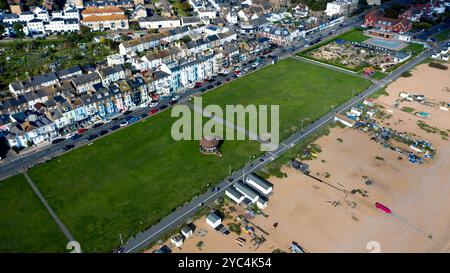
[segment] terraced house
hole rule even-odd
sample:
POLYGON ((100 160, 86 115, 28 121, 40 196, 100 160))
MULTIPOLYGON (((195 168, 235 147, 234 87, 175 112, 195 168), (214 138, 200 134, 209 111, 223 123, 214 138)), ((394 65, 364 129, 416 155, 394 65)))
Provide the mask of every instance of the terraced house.
POLYGON ((128 29, 129 27, 128 17, 125 14, 123 10, 117 7, 112 6, 100 7, 96 7, 92 6, 94 7, 89 7, 82 11, 82 16, 83 18, 81 22, 84 25, 94 30, 119 30, 128 29))
POLYGON ((192 61, 182 62, 179 64, 168 69, 171 76, 170 79, 170 89, 172 92, 177 90, 181 87, 184 87, 191 83, 197 82, 209 77, 214 73, 214 53, 206 56, 200 57, 192 61))

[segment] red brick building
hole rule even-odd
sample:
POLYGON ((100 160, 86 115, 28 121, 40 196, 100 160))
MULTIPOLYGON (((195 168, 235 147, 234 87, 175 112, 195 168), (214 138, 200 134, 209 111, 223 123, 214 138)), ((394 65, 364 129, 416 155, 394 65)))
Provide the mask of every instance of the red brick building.
POLYGON ((382 9, 378 9, 367 14, 364 19, 364 23, 367 27, 371 27, 399 33, 405 32, 409 31, 412 27, 412 23, 404 18, 399 18, 395 19, 386 17, 384 16, 384 12, 382 9))

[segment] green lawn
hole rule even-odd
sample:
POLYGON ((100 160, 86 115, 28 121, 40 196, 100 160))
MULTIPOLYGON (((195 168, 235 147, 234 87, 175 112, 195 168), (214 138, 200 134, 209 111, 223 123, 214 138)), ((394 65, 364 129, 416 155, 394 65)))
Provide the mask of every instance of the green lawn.
POLYGON ((366 40, 370 37, 363 34, 363 30, 359 29, 354 29, 339 36, 338 39, 342 39, 344 40, 358 42, 362 42, 366 40))
POLYGON ((281 139, 300 128, 302 119, 309 118, 303 122, 305 126, 330 111, 332 105, 337 106, 349 99, 353 90, 357 93, 370 86, 371 81, 319 66, 306 63, 292 58, 288 58, 276 64, 264 68, 243 78, 223 86, 204 96, 204 104, 212 104, 217 103, 223 107, 228 104, 280 105, 280 133, 281 139))
POLYGON ((0 182, 0 198, 2 207, 0 214, 0 221, 1 225, 0 232, 0 252, 66 252, 65 248, 67 243, 67 240, 38 198, 35 195, 31 188, 27 183, 22 174, 0 182))
POLYGON ((31 169, 29 173, 53 208, 70 230, 85 252, 110 251, 119 244, 119 232, 125 239, 160 220, 178 206, 190 200, 194 196, 205 191, 208 183, 213 184, 227 176, 230 166, 235 170, 241 167, 251 156, 259 153, 259 146, 256 142, 244 141, 226 141, 221 148, 224 157, 208 156, 202 155, 198 150, 198 141, 173 141, 170 132, 173 121, 170 117, 170 110, 165 112, 99 140, 92 145, 80 148, 42 165, 31 169))
POLYGON ((432 38, 434 38, 439 42, 441 42, 449 38, 450 33, 450 29, 445 29, 447 30, 442 31, 437 34, 433 35, 432 38))
POLYGON ((401 50, 401 51, 406 52, 410 52, 414 56, 418 55, 419 53, 423 51, 424 47, 422 44, 410 43, 408 46, 401 50))
MULTIPOLYGON (((91 145, 82 147, 31 169, 29 173, 53 208, 72 233, 85 252, 99 252, 110 251, 119 245, 119 233, 126 239, 157 222, 177 207, 190 200, 196 195, 204 192, 208 183, 214 184, 227 176, 230 167, 235 170, 243 166, 251 156, 259 154, 259 144, 252 141, 225 141, 221 148, 223 158, 202 155, 198 150, 198 141, 174 141, 171 137, 170 132, 174 119, 170 117, 170 111, 166 111, 153 117, 98 140, 91 145)), ((369 86, 370 81, 292 59, 287 59, 224 86, 204 95, 204 104, 280 104, 281 136, 286 136, 300 125, 300 119, 309 117, 305 125, 329 111, 332 105, 336 106, 349 99, 353 89, 358 92, 369 86)))

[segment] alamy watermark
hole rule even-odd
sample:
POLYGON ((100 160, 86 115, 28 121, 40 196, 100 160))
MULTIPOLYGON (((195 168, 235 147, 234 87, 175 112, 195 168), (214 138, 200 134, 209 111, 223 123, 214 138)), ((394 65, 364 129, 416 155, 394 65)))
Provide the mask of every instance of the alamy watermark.
POLYGON ((212 104, 203 107, 203 102, 201 97, 195 97, 192 99, 193 107, 186 105, 177 105, 172 108, 171 116, 179 118, 172 124, 171 134, 174 140, 200 140, 205 137, 213 136, 223 140, 254 140, 261 142, 260 151, 273 151, 277 149, 279 144, 279 105, 257 105, 249 105, 245 106, 241 105, 226 105, 224 110, 221 106, 212 104), (210 118, 205 121, 204 117, 210 118))

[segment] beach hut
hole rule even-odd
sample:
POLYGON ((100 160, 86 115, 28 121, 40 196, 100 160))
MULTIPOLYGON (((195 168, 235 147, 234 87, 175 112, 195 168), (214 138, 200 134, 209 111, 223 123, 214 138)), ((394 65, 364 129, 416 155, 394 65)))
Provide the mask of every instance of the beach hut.
POLYGON ((355 121, 354 120, 347 118, 349 117, 343 116, 344 115, 338 113, 334 118, 334 122, 335 121, 339 122, 346 126, 351 127, 353 127, 355 123, 355 121))
POLYGON ((235 183, 234 187, 235 187, 237 191, 244 195, 247 199, 249 199, 251 203, 255 203, 259 198, 259 194, 253 189, 247 185, 243 184, 240 180, 239 182, 235 183))
POLYGON ((271 193, 273 188, 272 189, 272 184, 269 183, 269 182, 253 173, 250 173, 246 178, 246 183, 250 185, 265 195, 267 195, 271 193))
POLYGON ((209 214, 206 219, 206 223, 211 226, 211 227, 215 229, 216 228, 221 224, 221 218, 215 213, 213 212, 209 214))
POLYGON ((183 244, 183 238, 180 234, 176 235, 170 239, 171 242, 174 246, 179 247, 183 244))
POLYGON ((185 226, 181 231, 181 234, 186 238, 188 238, 192 236, 193 235, 193 231, 189 226, 185 226))
POLYGON ((238 204, 239 204, 244 200, 245 196, 239 192, 233 187, 229 187, 231 188, 227 188, 225 192, 226 196, 227 196, 231 199, 238 204))

